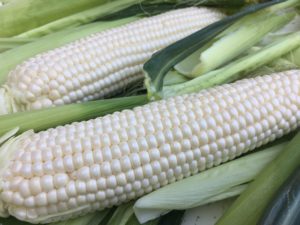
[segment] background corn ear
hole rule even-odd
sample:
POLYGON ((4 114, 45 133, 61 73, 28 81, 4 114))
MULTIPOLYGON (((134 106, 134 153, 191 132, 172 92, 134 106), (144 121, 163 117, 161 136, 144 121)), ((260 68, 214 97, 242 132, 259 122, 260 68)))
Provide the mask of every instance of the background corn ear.
POLYGON ((222 18, 223 14, 213 9, 192 7, 183 9, 175 10, 152 17, 143 19, 112 29, 103 31, 78 40, 65 46, 40 54, 23 62, 10 72, 1 94, 0 98, 2 114, 11 112, 43 108, 109 97, 120 92, 130 85, 143 80, 142 67, 144 62, 150 58, 153 53, 182 38, 222 18))

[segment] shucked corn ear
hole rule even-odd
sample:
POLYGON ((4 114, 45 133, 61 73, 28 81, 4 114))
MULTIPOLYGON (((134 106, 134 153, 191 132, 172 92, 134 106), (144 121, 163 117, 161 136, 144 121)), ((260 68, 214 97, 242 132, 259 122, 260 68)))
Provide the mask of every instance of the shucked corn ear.
POLYGON ((85 122, 79 122, 38 133, 27 132, 3 145, 0 152, 1 166, 0 211, 2 216, 13 215, 19 219, 35 223, 43 223, 70 218, 79 215, 117 205, 136 198, 168 184, 192 175, 232 159, 271 141, 297 128, 300 123, 300 70, 291 71, 244 80, 231 84, 216 87, 193 94, 175 97, 138 107, 132 110, 126 110, 85 122))
POLYGON ((0 92, 0 113, 4 114, 17 111, 27 110, 85 101, 102 98, 112 95, 139 80, 143 79, 142 68, 144 62, 156 51, 222 18, 223 14, 213 9, 192 7, 172 11, 156 16, 139 20, 123 26, 98 33, 86 37, 62 47, 40 54, 22 63, 9 73, 7 82, 0 92))

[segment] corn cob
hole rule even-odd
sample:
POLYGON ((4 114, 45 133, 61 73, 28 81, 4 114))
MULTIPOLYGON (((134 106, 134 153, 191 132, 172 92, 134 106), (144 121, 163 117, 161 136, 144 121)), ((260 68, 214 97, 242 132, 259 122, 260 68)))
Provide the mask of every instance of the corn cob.
POLYGON ((59 48, 38 55, 22 63, 9 73, 7 82, 0 92, 0 114, 26 110, 35 109, 91 100, 107 97, 121 91, 127 86, 143 79, 142 68, 144 62, 156 51, 222 18, 223 14, 213 9, 192 7, 172 11, 156 16, 139 20, 123 26, 94 34, 59 48))
POLYGON ((300 123, 300 71, 292 70, 286 72, 243 80, 234 83, 216 87, 193 94, 175 97, 127 110, 84 122, 78 122, 68 125, 50 129, 39 133, 27 132, 20 136, 7 142, 0 151, 1 166, 0 211, 2 216, 13 215, 19 219, 33 223, 44 223, 66 219, 79 215, 117 205, 136 198, 168 184, 233 159, 296 129, 300 123))

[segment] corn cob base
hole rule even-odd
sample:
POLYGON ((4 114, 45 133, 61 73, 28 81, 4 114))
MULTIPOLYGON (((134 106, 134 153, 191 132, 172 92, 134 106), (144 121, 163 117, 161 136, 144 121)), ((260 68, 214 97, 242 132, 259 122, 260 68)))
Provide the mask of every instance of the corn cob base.
POLYGON ((130 110, 126 110, 92 120, 59 127, 38 133, 30 133, 26 136, 13 140, 4 146, 4 150, 13 153, 12 157, 6 158, 1 176, 1 193, 0 198, 2 215, 13 215, 19 219, 34 223, 45 223, 65 219, 120 204, 137 198, 154 190, 228 161, 284 135, 300 126, 300 71, 294 70, 266 76, 242 80, 235 83, 220 86, 189 95, 180 96, 156 102, 130 110))

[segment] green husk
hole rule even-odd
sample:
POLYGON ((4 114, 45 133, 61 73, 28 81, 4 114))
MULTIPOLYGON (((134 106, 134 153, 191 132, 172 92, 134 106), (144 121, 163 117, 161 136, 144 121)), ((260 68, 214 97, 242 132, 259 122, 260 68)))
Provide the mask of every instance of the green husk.
POLYGON ((0 136, 0 146, 10 138, 16 134, 19 130, 18 126, 17 128, 16 126, 15 128, 10 130, 11 131, 6 132, 5 134, 0 136))
POLYGON ((299 67, 300 67, 300 48, 297 48, 297 49, 293 51, 285 56, 285 59, 299 67))
POLYGON ((235 80, 243 78, 251 72, 255 70, 264 65, 266 65, 279 58, 298 48, 300 45, 300 31, 295 33, 288 35, 281 40, 276 41, 276 42, 264 47, 258 51, 237 60, 217 70, 212 71, 206 74, 196 78, 192 80, 181 84, 170 86, 165 87, 163 91, 163 97, 166 98, 171 96, 190 93, 199 91, 207 88, 225 83, 231 82, 235 80))
POLYGON ((276 194, 274 198, 268 205, 266 210, 257 225, 264 225, 268 224, 277 225, 298 225, 300 221, 300 168, 298 167, 292 174, 284 183, 276 194))
MULTIPOLYGON (((50 225, 97 225, 106 219, 107 215, 108 217, 111 210, 112 209, 106 209, 108 210, 99 211, 82 216, 77 218, 59 222, 47 224, 50 225)), ((8 217, 10 218, 0 218, 0 224, 3 225, 32 225, 32 224, 27 222, 21 221, 18 220, 13 217, 8 217)))
POLYGON ((152 16, 162 13, 167 12, 165 11, 181 8, 188 6, 189 5, 181 5, 169 3, 159 0, 157 2, 152 0, 146 0, 138 2, 124 9, 100 18, 101 21, 112 20, 128 17, 137 16, 145 17, 152 16))
POLYGON ((235 186, 231 188, 230 189, 223 192, 212 197, 207 199, 207 200, 202 202, 201 205, 204 205, 227 199, 240 195, 248 186, 250 182, 248 182, 248 183, 235 186))
POLYGON ((10 1, 12 0, 3 0, 0 2, 0 6, 2 6, 6 4, 10 1))
POLYGON ((225 213, 218 222, 217 225, 226 225, 230 224, 239 225, 250 225, 257 224, 268 204, 272 199, 274 195, 285 181, 299 165, 300 159, 300 153, 299 149, 300 143, 300 133, 298 133, 289 143, 284 149, 271 163, 267 165, 249 186, 242 194, 225 213))
POLYGON ((32 42, 36 40, 35 38, 17 38, 13 37, 11 38, 0 38, 0 53, 11 49, 28 43, 32 42))
MULTIPOLYGON (((118 206, 118 207, 114 212, 108 221, 107 221, 105 225, 141 225, 140 223, 135 216, 133 208, 134 202, 129 202, 118 206)), ((174 211, 170 213, 161 218, 160 218, 143 223, 143 225, 180 225, 181 223, 184 211, 174 211)))
POLYGON ((219 40, 215 40, 210 47, 208 47, 203 51, 199 53, 197 52, 193 54, 175 66, 175 69, 189 77, 197 77, 215 69, 229 62, 233 59, 242 54, 250 48, 262 40, 262 38, 270 32, 277 30, 287 24, 294 18, 296 14, 292 12, 271 12, 270 14, 268 8, 264 10, 250 15, 246 17, 236 30, 232 30, 229 34, 225 31, 225 35, 221 36, 219 40))
POLYGON ((103 100, 93 101, 84 103, 72 104, 34 111, 21 112, 12 114, 4 115, 0 116, 0 136, 1 136, 12 130, 17 127, 19 127, 19 133, 32 129, 37 132, 43 130, 53 127, 70 123, 76 121, 80 121, 98 117, 102 116, 106 114, 141 105, 147 103, 147 97, 143 95, 141 96, 136 96, 119 98, 103 100))
POLYGON ((5 83, 7 74, 16 66, 23 61, 40 53, 59 47, 76 40, 94 33, 98 32, 115 27, 120 26, 138 19, 137 17, 131 17, 129 18, 121 19, 121 20, 102 22, 98 22, 87 25, 73 29, 69 29, 52 34, 46 36, 38 39, 39 40, 21 46, 5 52, 0 55, 0 84, 5 83))
POLYGON ((144 64, 144 73, 146 78, 145 82, 148 92, 149 99, 157 99, 161 98, 161 92, 163 85, 163 81, 166 74, 178 63, 190 55, 210 42, 212 38, 214 38, 237 21, 245 16, 256 12, 260 10, 282 2, 284 0, 276 0, 271 2, 254 5, 253 7, 249 7, 242 11, 232 16, 227 17, 224 19, 209 26, 173 44, 161 51, 153 55, 151 59, 144 64))
POLYGON ((14 0, 6 1, 2 0, 0 8, 0 18, 3 18, 0 22, 0 37, 10 37, 24 33, 25 36, 31 35, 38 36, 56 30, 68 27, 73 27, 79 24, 84 24, 126 8, 130 6, 144 3, 148 4, 157 5, 169 3, 169 4, 178 5, 182 4, 187 5, 203 5, 232 6, 239 6, 244 4, 258 2, 255 0, 196 0, 191 1, 173 0, 168 1, 154 0, 143 0, 139 2, 135 0, 115 0, 111 1, 103 0, 91 0, 87 1, 81 0, 76 1, 68 0, 61 1, 55 0, 42 1, 30 0, 14 0))
POLYGON ((0 37, 10 37, 19 34, 23 32, 40 26, 50 22, 67 16, 96 6, 101 5, 107 1, 105 0, 75 0, 77 1, 69 0, 49 0, 45 1, 37 0, 11 0, 3 3, 5 4, 0 7, 0 37))
MULTIPOLYGON (((286 71, 289 70, 295 70, 300 68, 300 59, 299 61, 300 53, 300 48, 298 48, 294 50, 283 56, 281 57, 283 58, 276 59, 268 64, 261 67, 251 72, 247 75, 247 79, 249 77, 253 77, 260 76, 273 73, 286 71)), ((250 52, 252 53, 257 52, 262 49, 259 47, 255 47, 255 50, 250 52)))
POLYGON ((91 213, 84 216, 69 220, 55 223, 48 224, 51 225, 97 225, 103 221, 108 215, 110 213, 110 209, 106 209, 108 210, 98 211, 94 213, 91 213))
MULTIPOLYGON (((127 223, 127 225, 140 225, 140 224, 134 215, 131 217, 130 218, 127 223)), ((158 225, 154 223, 153 223, 153 225, 158 225)))
POLYGON ((165 0, 165 2, 167 2, 177 4, 183 4, 196 5, 213 6, 226 7, 243 6, 248 4, 252 4, 256 3, 263 2, 263 0, 165 0))
POLYGON ((115 211, 110 219, 107 223, 107 225, 127 225, 128 222, 133 215, 133 210, 132 205, 133 207, 134 202, 130 202, 123 204, 118 207, 115 211))
POLYGON ((168 86, 182 83, 186 82, 190 79, 186 77, 179 73, 175 70, 171 70, 166 76, 164 80, 164 86, 168 86))
POLYGON ((112 207, 114 208, 111 208, 108 214, 98 225, 107 225, 107 223, 110 219, 112 215, 113 215, 116 209, 116 207, 112 207))
POLYGON ((20 37, 38 37, 42 36, 64 29, 68 28, 77 27, 81 25, 87 24, 94 21, 98 19, 119 11, 135 3, 137 0, 116 0, 112 1, 109 1, 96 7, 85 10, 62 18, 51 22, 44 25, 28 31, 17 36, 20 37))
POLYGON ((174 209, 179 210, 187 209, 206 204, 212 201, 219 200, 227 197, 231 197, 235 194, 239 194, 243 187, 240 186, 254 179, 255 176, 273 159, 279 154, 286 145, 285 143, 282 143, 263 150, 226 163, 214 168, 210 169, 188 178, 166 186, 151 193, 137 200, 134 206, 135 213, 140 222, 144 222, 153 219, 174 209))

